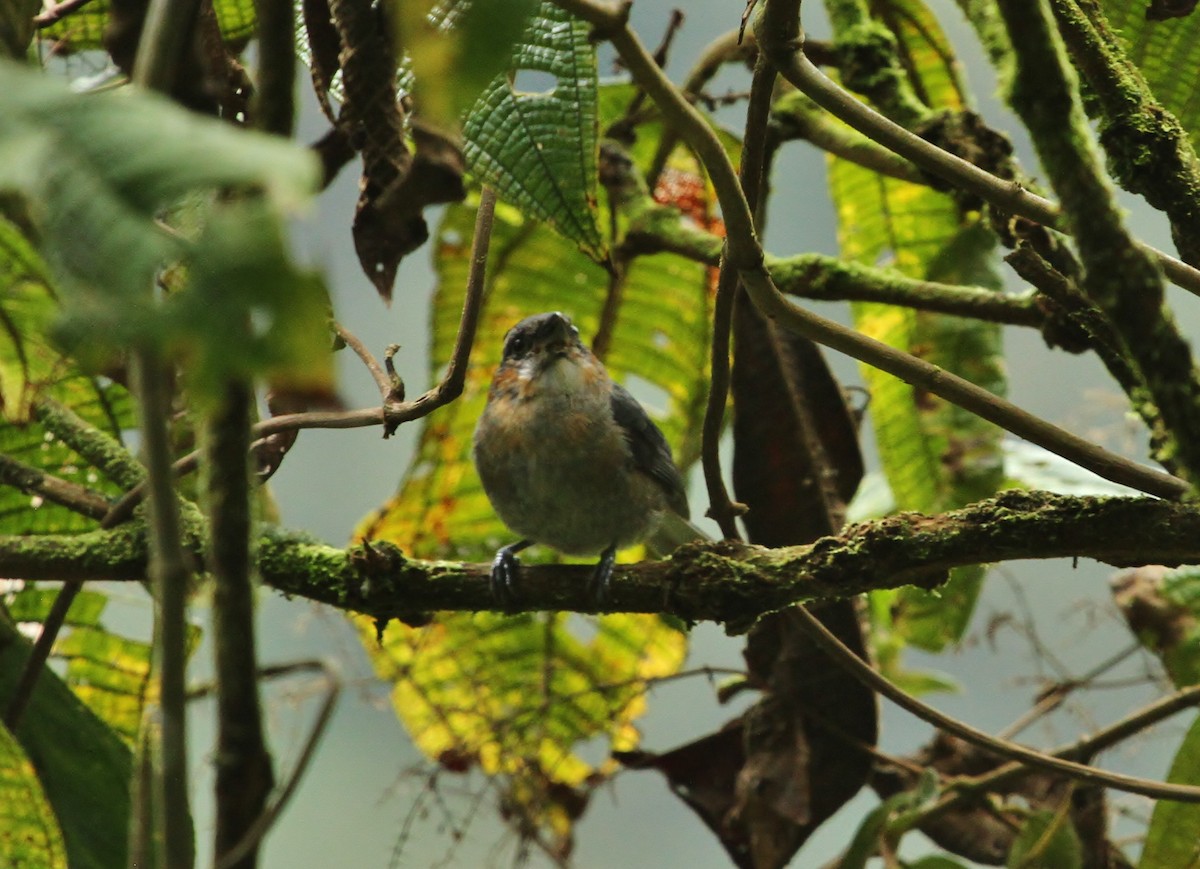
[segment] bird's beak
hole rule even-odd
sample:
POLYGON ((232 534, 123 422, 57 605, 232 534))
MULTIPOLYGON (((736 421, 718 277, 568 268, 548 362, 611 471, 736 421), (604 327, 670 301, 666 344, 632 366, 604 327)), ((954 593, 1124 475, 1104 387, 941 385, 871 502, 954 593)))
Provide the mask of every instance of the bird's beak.
POLYGON ((562 314, 555 314, 545 320, 539 329, 535 339, 535 348, 555 357, 564 355, 572 342, 572 336, 570 323, 562 314))

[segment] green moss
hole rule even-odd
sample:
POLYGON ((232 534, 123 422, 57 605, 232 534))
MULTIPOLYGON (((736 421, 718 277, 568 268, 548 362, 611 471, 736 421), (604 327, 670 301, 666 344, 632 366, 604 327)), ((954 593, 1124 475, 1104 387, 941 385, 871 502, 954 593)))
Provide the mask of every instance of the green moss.
POLYGON ((899 61, 895 37, 885 26, 868 18, 838 31, 835 42, 842 81, 845 86, 868 97, 881 111, 903 126, 914 127, 929 115, 929 110, 915 94, 899 61))

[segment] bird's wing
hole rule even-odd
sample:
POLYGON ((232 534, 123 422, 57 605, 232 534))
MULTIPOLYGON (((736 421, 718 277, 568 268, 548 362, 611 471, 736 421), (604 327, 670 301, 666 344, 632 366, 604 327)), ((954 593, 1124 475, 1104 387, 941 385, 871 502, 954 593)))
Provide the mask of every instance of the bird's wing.
POLYGON ((614 419, 621 427, 631 450, 635 466, 660 484, 666 494, 670 507, 677 513, 686 518, 689 512, 683 480, 672 458, 670 449, 664 436, 639 403, 623 386, 613 383, 611 403, 614 419))

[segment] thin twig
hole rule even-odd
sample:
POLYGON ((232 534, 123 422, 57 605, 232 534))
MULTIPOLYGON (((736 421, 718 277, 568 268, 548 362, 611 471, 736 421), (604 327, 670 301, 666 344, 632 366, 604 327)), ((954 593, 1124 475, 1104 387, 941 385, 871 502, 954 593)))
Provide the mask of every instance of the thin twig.
MULTIPOLYGON (((734 306, 740 287, 740 269, 726 256, 722 256, 714 306, 710 382, 703 426, 701 457, 710 503, 707 515, 718 523, 726 539, 740 539, 735 519, 747 509, 730 498, 722 474, 719 449, 731 379, 730 351, 734 306)), ((771 97, 776 74, 761 55, 757 59, 752 79, 751 96, 743 138, 743 151, 739 177, 741 195, 752 213, 756 212, 760 199, 766 142, 766 130, 770 115, 771 97)))
MULTIPOLYGON (((248 465, 249 427, 254 394, 249 381, 231 379, 225 383, 221 399, 202 421, 207 462, 204 484, 210 525, 206 564, 212 577, 211 633, 214 670, 217 682, 217 748, 214 764, 215 825, 213 835, 215 859, 222 860, 243 841, 263 810, 273 783, 272 761, 265 743, 258 683, 251 548, 251 485, 248 465)), ((229 865, 252 869, 257 862, 253 849, 229 865)), ((248 331, 248 322, 229 324, 236 334, 248 331)))
POLYGON ((33 20, 34 28, 39 30, 49 27, 88 4, 92 0, 65 0, 59 3, 35 16, 33 20))
POLYGON ((23 668, 4 715, 4 722, 9 731, 15 732, 24 715, 58 634, 65 623, 70 607, 83 586, 83 582, 79 580, 66 581, 60 589, 49 611, 43 620, 40 633, 23 668))
POLYGON ((0 483, 11 486, 27 494, 33 494, 69 509, 76 513, 94 519, 100 519, 107 513, 111 505, 107 498, 88 487, 65 480, 6 455, 0 454, 0 483))
MULTIPOLYGON (((757 47, 752 35, 744 40, 739 40, 739 31, 734 29, 718 37, 701 51, 700 57, 686 77, 681 88, 688 100, 697 100, 707 84, 725 64, 750 60, 757 52, 757 47)), ((647 173, 647 184, 652 190, 655 186, 664 168, 679 139, 678 132, 669 124, 664 127, 647 173)))
MULTIPOLYGON (((1090 757, 1146 730, 1164 719, 1200 704, 1200 686, 1193 686, 1176 692, 1134 712, 1125 718, 1067 746, 1048 752, 1050 756, 1066 759, 1090 757)), ((979 794, 995 791, 1028 774, 1029 766, 1021 761, 1011 761, 982 775, 957 780, 951 784, 952 790, 923 812, 918 824, 951 810, 967 799, 979 794)))
POLYGON ((311 660, 276 667, 260 669, 259 674, 265 678, 274 678, 304 671, 319 671, 326 679, 326 693, 292 771, 282 787, 277 789, 273 798, 239 842, 216 861, 214 869, 229 869, 234 866, 255 848, 275 823, 286 807, 307 770, 321 738, 327 728, 341 691, 341 682, 333 668, 321 661, 311 660))
MULTIPOLYGON (((187 658, 187 588, 191 573, 181 539, 179 509, 173 485, 169 434, 170 390, 165 361, 153 350, 140 347, 132 356, 149 487, 147 491, 150 553, 149 575, 153 584, 156 609, 154 648, 159 683, 158 702, 162 716, 160 766, 156 766, 154 779, 155 821, 164 845, 162 860, 174 869, 185 869, 194 865, 194 834, 189 806, 186 732, 185 681, 187 658)), ((135 84, 154 91, 167 92, 176 81, 179 59, 186 56, 186 43, 193 32, 201 0, 149 0, 132 76, 135 84)))
POLYGON ((803 607, 797 607, 796 612, 808 635, 856 679, 921 719, 978 747, 1038 768, 1049 770, 1080 781, 1159 799, 1166 799, 1184 802, 1200 802, 1200 787, 1170 784, 1106 771, 1091 766, 1060 758, 1000 739, 977 729, 926 704, 899 688, 861 659, 803 607))
POLYGON ((435 387, 416 399, 393 408, 384 408, 384 437, 390 436, 400 424, 423 416, 459 397, 463 388, 482 304, 486 279, 486 270, 493 225, 494 213, 497 197, 494 189, 484 186, 481 192, 474 231, 471 260, 460 322, 449 364, 442 379, 435 387))
POLYGON ((368 369, 376 383, 384 402, 388 401, 393 391, 393 383, 376 358, 360 339, 341 324, 335 324, 335 331, 339 338, 355 353, 368 369))
POLYGON ((604 362, 610 349, 613 335, 623 302, 629 264, 623 258, 614 257, 609 270, 609 276, 605 298, 600 315, 597 329, 592 342, 592 352, 604 362))
POLYGON ((717 522, 725 539, 741 540, 735 519, 747 509, 730 498, 721 469, 719 449, 730 382, 730 341, 734 303, 738 287, 738 272, 722 257, 714 302, 709 389, 702 431, 701 461, 710 504, 707 515, 717 522))
POLYGON ((771 136, 781 142, 795 140, 803 140, 828 153, 861 166, 879 174, 915 184, 929 186, 929 178, 914 163, 839 123, 802 93, 792 92, 780 98, 772 108, 771 136))
POLYGON ((170 440, 167 423, 170 401, 167 377, 161 360, 148 350, 134 353, 135 391, 139 398, 143 444, 148 472, 147 506, 150 528, 150 559, 148 570, 156 606, 154 653, 159 682, 159 704, 162 717, 161 740, 161 765, 155 773, 156 823, 161 824, 167 866, 191 867, 194 860, 194 845, 188 794, 185 689, 187 637, 186 603, 191 571, 181 543, 179 513, 170 465, 170 440))

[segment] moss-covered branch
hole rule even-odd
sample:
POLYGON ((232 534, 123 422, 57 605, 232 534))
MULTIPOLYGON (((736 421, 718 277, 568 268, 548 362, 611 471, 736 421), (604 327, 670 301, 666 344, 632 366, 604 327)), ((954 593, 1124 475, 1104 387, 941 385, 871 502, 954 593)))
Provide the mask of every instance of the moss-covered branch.
MULTIPOLYGON (((782 258, 765 255, 764 264, 774 283, 781 292, 803 298, 826 301, 873 301, 985 320, 1002 324, 1045 328, 1054 318, 1033 294, 1012 295, 976 286, 949 284, 910 278, 894 270, 853 263, 823 254, 808 253, 782 258)), ((654 203, 647 196, 642 204, 623 203, 632 217, 623 244, 628 253, 639 255, 660 252, 671 252, 714 267, 721 263, 722 239, 681 220, 678 210, 654 203)))
MULTIPOLYGON (((804 600, 847 597, 874 588, 939 585, 951 567, 1018 559, 1084 556, 1118 566, 1200 562, 1200 508, 1153 499, 1076 497, 1040 492, 1014 491, 938 517, 910 512, 847 528, 842 534, 802 546, 772 549, 737 543, 698 543, 683 547, 668 560, 618 566, 614 572, 610 610, 625 612, 672 612, 691 619, 743 624, 759 615, 804 600)), ((293 533, 273 532, 259 536, 255 555, 262 582, 278 591, 386 619, 437 610, 475 611, 492 608, 488 565, 414 560, 387 544, 339 549, 293 533)), ((0 574, 37 579, 78 578, 119 580, 140 579, 145 573, 145 537, 140 521, 114 530, 69 537, 0 537, 0 574)), ((519 609, 596 612, 587 590, 588 566, 526 566, 521 577, 519 609)), ((190 538, 194 553, 202 553, 200 539, 190 538)))
POLYGON ((1003 0, 997 4, 1012 37, 1016 67, 1009 100, 1028 128, 1044 168, 1061 199, 1063 210, 1077 243, 1084 270, 1081 287, 1107 315, 1124 340, 1148 387, 1142 401, 1153 401, 1166 424, 1168 437, 1155 444, 1155 457, 1173 467, 1175 462, 1194 489, 1200 481, 1200 443, 1193 434, 1200 430, 1200 377, 1194 367, 1191 351, 1164 304, 1164 282, 1153 257, 1135 243, 1126 230, 1106 176, 1099 169, 1073 76, 1065 63, 1057 36, 1043 3, 1003 0))
POLYGON ((1108 167, 1121 187, 1144 196, 1151 205, 1166 213, 1171 223, 1173 239, 1183 261, 1195 265, 1200 263, 1200 163, 1188 133, 1176 117, 1158 102, 1137 67, 1125 55, 1095 0, 1053 0, 1051 7, 1073 62, 1087 81, 1095 98, 1091 107, 1099 110, 1099 138, 1108 158, 1108 167))

